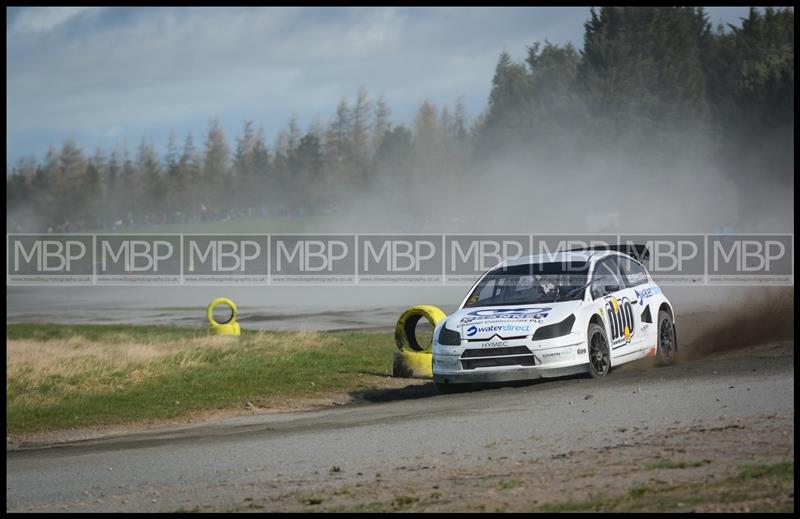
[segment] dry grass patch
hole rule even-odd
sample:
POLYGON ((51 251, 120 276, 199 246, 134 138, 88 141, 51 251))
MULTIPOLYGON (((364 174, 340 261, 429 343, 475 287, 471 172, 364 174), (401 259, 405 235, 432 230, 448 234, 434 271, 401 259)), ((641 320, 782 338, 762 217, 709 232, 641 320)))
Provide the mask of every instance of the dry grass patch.
POLYGON ((10 325, 7 334, 7 396, 9 429, 30 431, 125 422, 131 420, 175 417, 191 412, 238 408, 247 402, 266 407, 279 400, 322 396, 377 387, 376 374, 389 374, 393 342, 391 333, 355 332, 283 332, 245 331, 239 338, 210 336, 204 331, 185 329, 123 326, 98 326, 10 325))

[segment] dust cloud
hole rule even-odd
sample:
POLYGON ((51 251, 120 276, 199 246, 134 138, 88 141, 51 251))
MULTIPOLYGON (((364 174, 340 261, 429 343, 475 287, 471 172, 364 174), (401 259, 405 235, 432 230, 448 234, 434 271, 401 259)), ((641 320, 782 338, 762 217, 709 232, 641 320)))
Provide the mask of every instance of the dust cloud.
MULTIPOLYGON (((580 117, 562 124, 539 140, 510 139, 502 149, 473 146, 465 153, 444 156, 404 157, 403 174, 377 168, 363 182, 345 185, 312 184, 307 191, 280 193, 290 199, 310 200, 322 190, 334 207, 321 218, 297 219, 292 232, 315 233, 526 233, 571 234, 794 233, 794 155, 787 147, 793 142, 793 126, 781 130, 780 138, 764 135, 759 143, 750 143, 748 160, 736 161, 724 155, 715 131, 689 124, 662 130, 649 112, 630 117, 648 132, 620 132, 621 138, 589 125, 580 117)), ((417 287, 167 287, 55 287, 44 290, 16 288, 7 295, 8 317, 48 320, 80 307, 83 316, 100 323, 108 312, 117 312, 117 319, 157 319, 161 322, 202 323, 202 307, 216 295, 233 297, 243 309, 243 316, 268 326, 278 323, 265 318, 284 314, 315 316, 291 321, 295 327, 312 327, 327 314, 344 310, 361 315, 366 325, 390 326, 391 316, 411 304, 434 304, 452 312, 467 287, 430 285, 417 287), (191 307, 194 321, 173 312, 170 307, 191 307), (164 309, 148 314, 143 313, 153 306, 164 309)), ((765 287, 718 287, 701 285, 684 287, 663 286, 665 294, 673 300, 678 316, 693 312, 707 316, 691 324, 700 344, 723 348, 732 332, 740 341, 746 334, 785 329, 780 322, 794 322, 785 312, 793 307, 793 286, 777 290, 765 287)), ((227 233, 253 233, 252 226, 238 228, 235 220, 228 222, 227 233)), ((29 212, 7 215, 21 221, 34 220, 40 216, 29 212)), ((155 200, 138 200, 143 206, 156 205, 155 200)), ((348 316, 326 320, 348 321, 348 316)))

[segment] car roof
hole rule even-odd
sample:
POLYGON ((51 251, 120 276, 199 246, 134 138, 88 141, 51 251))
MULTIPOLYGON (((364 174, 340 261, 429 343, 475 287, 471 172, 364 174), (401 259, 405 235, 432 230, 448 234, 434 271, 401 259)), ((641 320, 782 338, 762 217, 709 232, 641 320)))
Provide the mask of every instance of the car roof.
POLYGON ((504 261, 496 267, 544 263, 557 262, 574 262, 587 261, 593 257, 599 259, 611 255, 620 255, 617 251, 590 250, 578 250, 572 251, 555 252, 526 256, 504 261))

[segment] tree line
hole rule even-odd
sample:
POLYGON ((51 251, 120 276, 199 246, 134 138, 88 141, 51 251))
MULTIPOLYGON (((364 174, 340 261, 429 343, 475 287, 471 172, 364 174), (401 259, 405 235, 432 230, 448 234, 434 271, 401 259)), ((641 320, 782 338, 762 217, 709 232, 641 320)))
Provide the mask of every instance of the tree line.
POLYGON ((499 54, 487 107, 479 116, 469 119, 462 102, 440 108, 424 100, 410 125, 392 123, 390 105, 381 97, 373 100, 365 88, 359 89, 352 104, 343 99, 326 125, 317 120, 303 131, 293 116, 271 144, 266 143, 264 130, 249 119, 231 143, 217 118, 212 120, 200 142, 190 133, 180 139, 172 133, 161 157, 145 138, 134 151, 124 146, 87 154, 75 140, 67 140, 60 148, 50 147, 41 162, 32 156, 7 167, 8 231, 34 232, 103 229, 251 216, 297 217, 335 212, 353 193, 367 195, 384 186, 408 186, 409 197, 424 205, 454 186, 487 173, 493 161, 506 160, 522 166, 553 163, 580 150, 586 156, 610 151, 653 154, 668 158, 700 145, 736 183, 749 181, 755 173, 765 183, 791 182, 793 171, 793 8, 754 10, 739 24, 712 27, 704 9, 689 7, 606 7, 592 11, 585 25, 583 48, 538 41, 529 46, 523 62, 515 62, 507 52, 499 54))

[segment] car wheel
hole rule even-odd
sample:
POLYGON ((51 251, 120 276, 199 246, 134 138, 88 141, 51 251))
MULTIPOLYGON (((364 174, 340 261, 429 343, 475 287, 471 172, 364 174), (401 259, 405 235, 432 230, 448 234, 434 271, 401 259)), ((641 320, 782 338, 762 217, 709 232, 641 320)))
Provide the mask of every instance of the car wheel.
POLYGON ((670 365, 674 360, 677 347, 675 337, 675 331, 673 322, 671 317, 665 310, 660 310, 658 316, 657 358, 658 365, 670 365))
POLYGON ((610 359, 610 349, 605 330, 603 327, 595 323, 590 323, 588 331, 588 346, 590 374, 593 378, 598 378, 606 376, 610 371, 611 366, 610 359))

